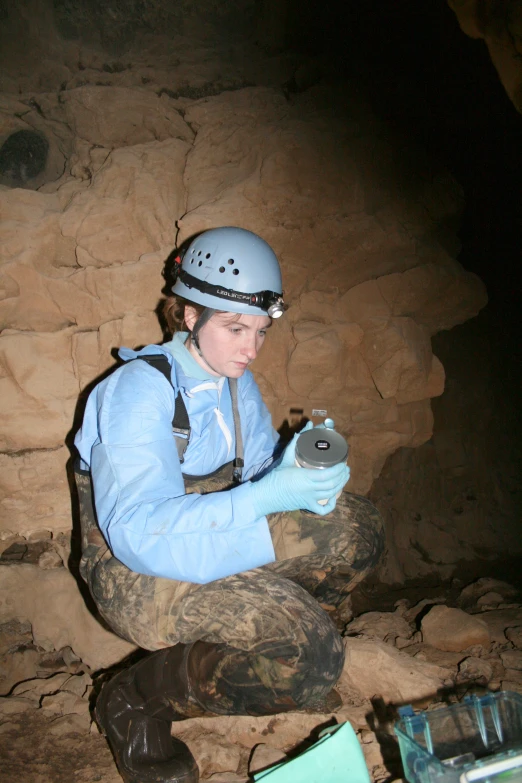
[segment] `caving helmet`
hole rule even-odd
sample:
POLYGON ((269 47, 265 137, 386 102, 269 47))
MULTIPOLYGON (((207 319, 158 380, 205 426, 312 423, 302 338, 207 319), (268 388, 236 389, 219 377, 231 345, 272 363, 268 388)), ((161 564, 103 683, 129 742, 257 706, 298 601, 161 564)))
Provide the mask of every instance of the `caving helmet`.
POLYGON ((172 289, 173 293, 209 309, 211 313, 221 311, 250 315, 267 315, 273 318, 279 318, 284 312, 281 274, 277 257, 269 245, 253 232, 238 227, 222 227, 205 231, 196 238, 182 255, 176 259, 176 281, 172 289))

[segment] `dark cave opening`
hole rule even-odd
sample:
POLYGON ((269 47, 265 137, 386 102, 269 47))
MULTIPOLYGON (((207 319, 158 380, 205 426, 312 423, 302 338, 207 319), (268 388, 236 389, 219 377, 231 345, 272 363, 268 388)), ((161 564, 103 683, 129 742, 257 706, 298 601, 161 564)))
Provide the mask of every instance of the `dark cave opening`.
POLYGON ((519 282, 519 252, 522 227, 521 186, 522 176, 522 120, 503 89, 483 41, 472 40, 461 31, 454 14, 445 2, 430 0, 420 4, 412 0, 371 0, 365 3, 332 4, 326 11, 317 3, 308 4, 293 38, 295 46, 320 52, 335 61, 338 72, 360 83, 373 110, 407 139, 418 141, 451 171, 463 189, 466 203, 460 231, 462 249, 459 260, 486 282, 491 297, 514 306, 519 282))
MULTIPOLYGON (((357 82, 376 115, 404 140, 404 145, 420 143, 433 158, 441 162, 453 175, 462 189, 465 203, 458 234, 461 246, 458 258, 465 268, 477 274, 487 285, 489 304, 475 319, 447 333, 441 332, 433 338, 434 353, 442 359, 447 375, 445 396, 432 401, 435 417, 434 438, 444 425, 446 400, 458 396, 464 417, 467 403, 480 388, 485 398, 483 419, 475 405, 476 430, 489 429, 489 438, 482 439, 483 457, 505 490, 513 520, 521 518, 522 421, 519 413, 522 367, 520 303, 520 251, 522 235, 522 119, 505 93, 484 42, 466 37, 447 3, 433 0, 420 4, 412 0, 372 0, 366 3, 334 4, 325 9, 317 3, 309 4, 303 14, 293 13, 292 43, 310 53, 331 57, 341 77, 357 82)), ((520 585, 520 557, 503 558, 459 565, 455 573, 474 577, 485 574, 509 579, 520 585)), ((470 450, 479 448, 479 439, 470 450)))

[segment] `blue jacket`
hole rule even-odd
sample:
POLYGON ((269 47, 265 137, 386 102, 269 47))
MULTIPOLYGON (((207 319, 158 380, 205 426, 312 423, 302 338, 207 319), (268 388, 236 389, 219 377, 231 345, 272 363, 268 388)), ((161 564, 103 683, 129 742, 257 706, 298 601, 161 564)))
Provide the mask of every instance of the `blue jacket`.
POLYGON ((238 403, 244 447, 243 483, 231 490, 204 495, 186 494, 172 428, 175 395, 180 388, 191 424, 191 439, 185 454, 183 473, 190 475, 207 475, 235 457, 235 440, 231 401, 227 380, 208 375, 185 348, 186 333, 178 333, 172 341, 161 346, 151 345, 138 352, 121 348, 120 357, 127 361, 143 354, 164 353, 172 364, 172 386, 157 369, 142 361, 133 361, 119 368, 93 390, 88 399, 82 426, 74 441, 83 462, 91 470, 98 523, 114 556, 132 570, 140 573, 196 583, 205 583, 272 562, 275 556, 266 517, 256 518, 252 505, 250 479, 271 463, 278 437, 251 372, 247 370, 238 381, 238 403))

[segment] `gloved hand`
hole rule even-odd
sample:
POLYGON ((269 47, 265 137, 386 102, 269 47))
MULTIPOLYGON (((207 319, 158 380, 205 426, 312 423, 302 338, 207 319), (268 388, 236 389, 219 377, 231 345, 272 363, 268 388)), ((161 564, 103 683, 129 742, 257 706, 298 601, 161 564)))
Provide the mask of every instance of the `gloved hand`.
MULTIPOLYGON (((301 468, 295 465, 295 451, 298 432, 286 448, 279 463, 260 480, 251 482, 252 500, 256 516, 260 517, 270 513, 305 509, 322 516, 327 514, 335 508, 337 495, 348 481, 350 473, 349 468, 343 463, 324 469, 301 468), (328 503, 322 505, 317 501, 328 499, 328 503)), ((313 424, 309 421, 303 431, 313 429, 313 424)))

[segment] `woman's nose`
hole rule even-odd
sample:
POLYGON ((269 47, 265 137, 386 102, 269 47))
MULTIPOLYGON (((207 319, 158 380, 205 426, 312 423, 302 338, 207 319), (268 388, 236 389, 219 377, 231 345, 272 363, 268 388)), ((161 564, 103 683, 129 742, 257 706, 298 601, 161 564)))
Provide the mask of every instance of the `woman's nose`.
POLYGON ((243 347, 243 354, 251 361, 256 357, 257 353, 257 348, 255 339, 247 341, 243 347))

